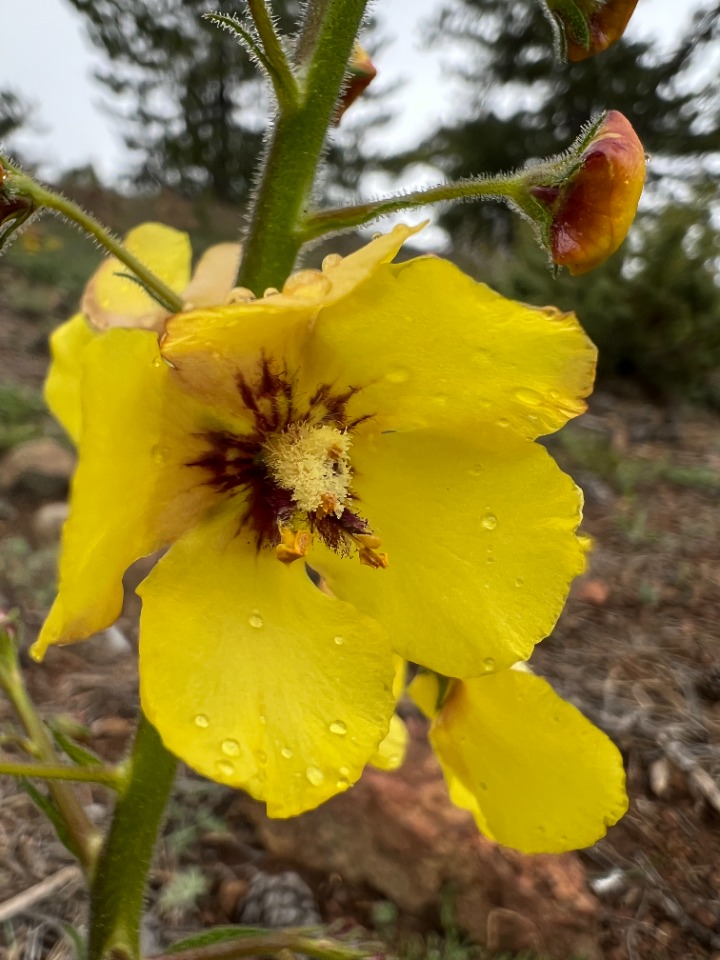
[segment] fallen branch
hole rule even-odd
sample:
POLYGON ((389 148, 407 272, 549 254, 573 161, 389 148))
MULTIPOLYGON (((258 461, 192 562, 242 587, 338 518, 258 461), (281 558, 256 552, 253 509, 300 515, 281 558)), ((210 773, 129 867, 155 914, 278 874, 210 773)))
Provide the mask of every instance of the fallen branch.
POLYGON ((56 893, 65 886, 72 883, 77 884, 82 880, 82 874, 79 867, 72 865, 63 868, 26 890, 0 904, 0 923, 5 922, 17 915, 25 912, 38 903, 56 893))

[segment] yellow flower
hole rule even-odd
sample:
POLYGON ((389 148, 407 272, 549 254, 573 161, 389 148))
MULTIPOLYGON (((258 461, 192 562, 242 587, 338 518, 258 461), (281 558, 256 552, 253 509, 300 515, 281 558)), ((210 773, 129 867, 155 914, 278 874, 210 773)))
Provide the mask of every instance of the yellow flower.
MULTIPOLYGON (((411 229, 399 226, 345 259, 329 257, 321 271, 302 271, 289 279, 282 292, 177 314, 167 320, 161 342, 152 330, 115 328, 91 335, 79 315, 53 338, 58 373, 52 399, 64 422, 78 425, 79 460, 62 547, 59 594, 33 652, 40 657, 49 644, 77 641, 112 623, 121 609, 123 572, 134 559, 171 545, 144 583, 140 649, 141 705, 169 749, 203 774, 264 799, 272 816, 291 816, 350 786, 368 761, 390 764, 401 733, 390 731, 395 654, 456 678, 472 678, 524 659, 553 626, 571 581, 583 568, 584 547, 576 535, 582 495, 535 440, 584 410, 596 353, 572 316, 508 301, 436 257, 390 263, 411 229), (78 370, 68 362, 70 344, 80 344, 78 370)), ((105 290, 119 317, 124 309, 121 289, 105 290)))
POLYGON ((442 767, 453 803, 470 811, 483 835, 528 853, 557 852, 593 845, 627 810, 622 759, 616 746, 574 707, 556 695, 548 683, 520 664, 515 668, 464 681, 452 680, 442 693, 437 676, 421 673, 410 686, 411 696, 431 720, 430 741, 442 767))

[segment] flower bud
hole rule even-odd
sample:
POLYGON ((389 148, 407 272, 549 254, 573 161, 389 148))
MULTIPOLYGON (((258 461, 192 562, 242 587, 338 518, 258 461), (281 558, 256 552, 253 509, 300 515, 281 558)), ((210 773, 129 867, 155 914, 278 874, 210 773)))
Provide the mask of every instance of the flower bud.
POLYGON ((32 198, 19 191, 15 185, 12 173, 6 170, 0 164, 0 249, 13 232, 35 212, 37 208, 32 198))
POLYGON ((605 50, 622 37, 637 4, 638 0, 547 0, 548 8, 564 34, 567 58, 573 62, 581 61, 605 50))
POLYGON ((556 264, 567 267, 572 275, 584 274, 601 264, 620 247, 635 216, 645 177, 645 157, 643 147, 629 121, 619 111, 609 111, 601 120, 591 138, 586 142, 567 175, 562 180, 546 184, 538 183, 530 188, 530 192, 550 213, 549 242, 551 257, 556 264))
POLYGON ((359 97, 375 77, 377 75, 377 71, 366 51, 357 42, 354 47, 353 52, 348 68, 348 81, 342 92, 334 122, 338 124, 346 111, 359 97))

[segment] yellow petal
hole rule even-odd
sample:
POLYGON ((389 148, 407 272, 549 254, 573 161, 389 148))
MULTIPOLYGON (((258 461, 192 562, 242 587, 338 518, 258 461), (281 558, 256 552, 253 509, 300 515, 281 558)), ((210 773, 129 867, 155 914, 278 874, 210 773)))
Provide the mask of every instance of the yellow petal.
POLYGON ((223 304, 234 285, 237 276, 242 247, 239 243, 222 243, 210 247, 201 257, 194 271, 190 283, 183 292, 182 297, 183 301, 190 309, 215 306, 223 304))
POLYGON ((348 601, 387 627, 395 650, 405 658, 451 676, 475 676, 528 658, 535 643, 548 635, 561 611, 571 579, 584 569, 584 550, 574 533, 581 516, 581 493, 541 447, 505 429, 487 425, 464 434, 432 431, 357 436, 352 449, 358 512, 365 518, 390 559, 386 569, 377 569, 316 549, 311 560, 337 596, 348 601))
POLYGON ((75 443, 79 442, 82 421, 80 387, 81 380, 82 352, 95 335, 82 314, 76 314, 73 318, 61 325, 51 334, 50 341, 52 359, 44 389, 46 401, 51 411, 75 443))
POLYGON ((389 646, 377 624, 314 587, 301 564, 283 565, 269 552, 258 552, 246 536, 237 535, 237 517, 225 510, 176 543, 141 587, 142 605, 140 671, 143 710, 160 733, 167 747, 200 773, 223 783, 244 789, 267 803, 270 816, 288 817, 314 807, 355 782, 387 731, 394 704, 391 691, 393 664, 389 646))
POLYGON ((402 765, 406 753, 408 738, 408 730, 403 720, 396 713, 391 719, 389 732, 380 744, 377 750, 370 760, 371 765, 379 769, 387 771, 394 771, 402 765))
POLYGON ((586 409, 583 399, 592 389, 596 351, 572 314, 562 314, 552 308, 540 309, 511 301, 466 276, 449 262, 434 258, 420 258, 404 264, 377 266, 366 283, 356 286, 345 298, 320 310, 304 366, 307 379, 335 383, 338 390, 350 385, 362 388, 357 397, 358 412, 375 414, 378 424, 395 429, 409 425, 500 423, 532 438, 551 432, 586 409))
MULTIPOLYGON (((85 289, 81 305, 82 310, 93 326, 100 330, 116 327, 139 327, 156 330, 168 313, 134 281, 123 276, 132 272, 113 256, 104 261, 85 289)), ((189 239, 186 234, 158 223, 146 223, 130 231, 124 239, 124 246, 172 289, 178 293, 187 285, 190 275, 191 249, 189 239)))
POLYGON ((589 846, 605 834, 608 827, 618 821, 627 809, 622 759, 616 746, 574 707, 557 696, 546 681, 530 673, 511 670, 456 684, 432 724, 430 740, 443 768, 453 802, 471 811, 483 833, 488 837, 527 853, 558 852, 589 846))
POLYGON ((171 370, 160 360, 156 335, 146 331, 117 330, 95 336, 82 352, 82 438, 79 461, 72 486, 70 516, 64 527, 60 563, 59 593, 33 651, 40 658, 49 644, 81 640, 114 622, 120 611, 123 595, 121 578, 132 561, 157 549, 193 523, 215 496, 209 487, 203 485, 197 471, 184 465, 193 460, 201 442, 197 436, 198 408, 174 386, 171 370))

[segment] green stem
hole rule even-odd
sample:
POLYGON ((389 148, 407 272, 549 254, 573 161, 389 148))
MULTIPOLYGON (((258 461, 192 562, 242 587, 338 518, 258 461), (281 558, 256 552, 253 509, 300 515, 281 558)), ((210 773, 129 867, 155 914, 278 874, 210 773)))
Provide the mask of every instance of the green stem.
POLYGON ((0 760, 0 775, 5 775, 52 780, 98 783, 118 789, 124 781, 124 776, 122 772, 115 769, 96 766, 90 767, 74 767, 58 765, 33 763, 17 763, 0 760))
POLYGON ((365 225, 385 215, 430 204, 460 199, 509 199, 520 204, 523 198, 526 178, 523 174, 512 174, 493 178, 469 179, 422 189, 406 194, 368 202, 364 204, 327 209, 311 215, 306 219, 302 234, 303 243, 333 232, 365 225))
POLYGON ((324 144, 367 0, 316 0, 309 3, 300 48, 304 50, 308 45, 304 38, 311 34, 313 41, 312 53, 304 67, 300 102, 290 109, 279 108, 272 137, 263 166, 261 179, 253 207, 237 284, 249 288, 260 296, 267 287, 280 287, 293 268, 298 252, 304 241, 303 226, 324 144))
POLYGON ((131 253, 98 221, 80 207, 60 194, 43 187, 6 160, 0 156, 0 164, 12 173, 12 190, 19 195, 29 198, 37 208, 47 208, 55 211, 73 222, 127 267, 149 291, 153 292, 169 309, 175 312, 182 310, 183 302, 176 292, 169 287, 136 257, 131 253))
POLYGON ((276 955, 288 950, 293 954, 301 954, 322 960, 359 960, 368 954, 334 941, 314 939, 292 931, 279 931, 255 936, 244 936, 238 939, 154 956, 149 960, 233 960, 237 958, 249 956, 276 955))
POLYGON ((262 44, 264 53, 270 66, 270 73, 277 99, 282 108, 288 109, 296 103, 299 91, 296 79, 291 69, 281 41, 277 33, 271 16, 264 0, 246 0, 249 11, 262 44))
POLYGON ((91 917, 87 960, 139 960, 142 907, 148 872, 158 833, 175 775, 177 760, 164 747, 156 730, 145 718, 141 718, 128 767, 126 786, 118 798, 111 826, 99 858, 91 894, 91 917))
MULTIPOLYGON (((0 629, 0 685, 5 691, 33 747, 33 751, 41 762, 51 768, 61 768, 51 740, 42 721, 37 714, 24 685, 13 638, 5 629, 0 629)), ((67 784, 60 782, 50 782, 48 787, 86 876, 91 877, 94 869, 100 840, 98 832, 87 816, 75 793, 67 784)))

